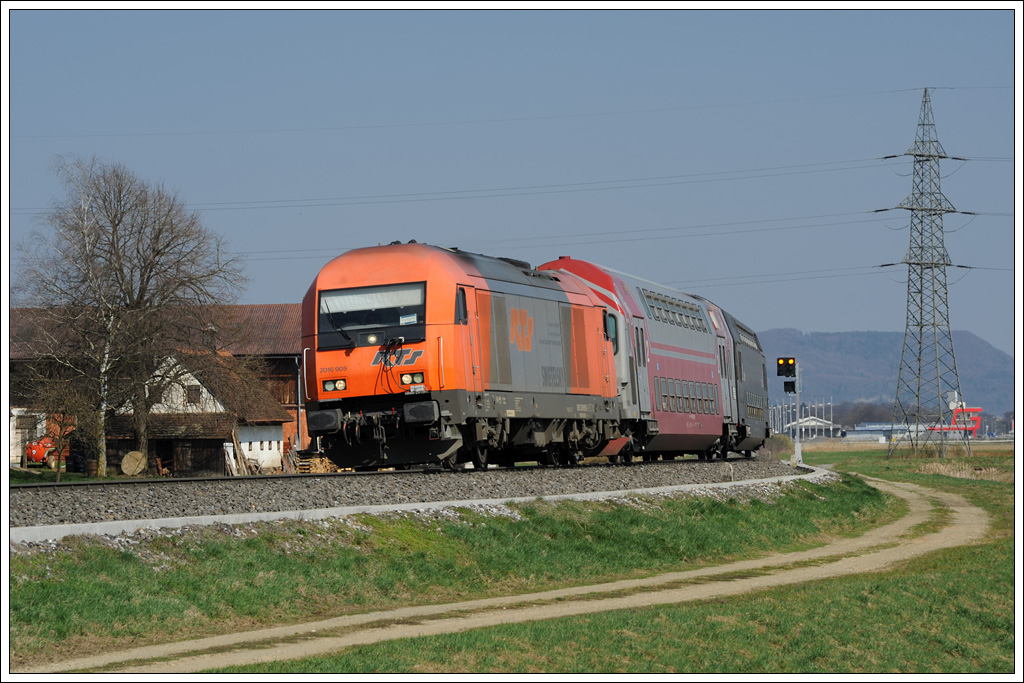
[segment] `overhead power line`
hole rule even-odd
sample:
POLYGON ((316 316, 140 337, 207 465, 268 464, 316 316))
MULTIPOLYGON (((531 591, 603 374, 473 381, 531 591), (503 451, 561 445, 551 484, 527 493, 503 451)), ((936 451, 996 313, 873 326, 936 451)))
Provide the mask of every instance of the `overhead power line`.
MULTIPOLYGON (((189 203, 188 208, 199 212, 218 211, 315 208, 340 206, 476 199, 644 188, 708 182, 718 182, 815 173, 853 170, 911 164, 910 160, 879 164, 867 163, 898 158, 899 156, 823 162, 723 171, 567 183, 524 185, 426 192, 389 193, 333 197, 227 201, 189 203)), ((13 207, 10 211, 11 216, 30 216, 45 215, 51 209, 43 207, 13 207)), ((994 213, 980 213, 977 215, 1010 215, 994 213)))
MULTIPOLYGON (((253 210, 309 208, 372 204, 454 200, 601 191, 653 187, 708 182, 719 182, 767 177, 852 170, 910 164, 908 161, 878 164, 876 159, 860 159, 723 171, 566 183, 510 186, 501 187, 407 193, 395 193, 318 198, 303 198, 189 203, 188 208, 198 211, 253 210)), ((43 215, 51 209, 40 207, 16 207, 11 209, 11 215, 43 215)))
MULTIPOLYGON (((283 134, 337 132, 374 129, 392 129, 439 126, 453 126, 559 120, 694 111, 713 109, 784 104, 891 94, 920 90, 921 88, 902 89, 865 92, 845 92, 832 95, 809 96, 781 99, 699 104, 673 107, 541 115, 537 116, 503 117, 442 121, 354 124, 349 125, 282 128, 231 129, 196 131, 168 131, 162 132, 148 131, 129 133, 72 133, 58 134, 12 135, 11 139, 37 139, 123 137, 162 137, 283 134)), ((1009 86, 977 86, 964 88, 949 87, 939 89, 1013 89, 1009 86)))

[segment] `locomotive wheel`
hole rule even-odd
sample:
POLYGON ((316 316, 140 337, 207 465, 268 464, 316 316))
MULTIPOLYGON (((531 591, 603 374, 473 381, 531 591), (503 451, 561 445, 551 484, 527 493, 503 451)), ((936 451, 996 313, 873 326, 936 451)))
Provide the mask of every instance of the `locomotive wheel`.
POLYGON ((475 470, 487 470, 488 452, 486 444, 478 443, 473 448, 471 456, 471 461, 475 470))
POLYGON ((456 455, 452 454, 443 460, 441 462, 443 468, 453 471, 462 471, 464 468, 464 463, 458 463, 456 460, 456 455))

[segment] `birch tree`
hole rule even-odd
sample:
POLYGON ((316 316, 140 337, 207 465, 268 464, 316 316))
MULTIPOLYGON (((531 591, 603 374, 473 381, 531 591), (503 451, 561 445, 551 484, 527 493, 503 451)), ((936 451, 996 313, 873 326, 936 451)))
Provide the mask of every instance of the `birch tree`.
POLYGON ((234 303, 244 284, 239 258, 227 258, 221 238, 205 228, 198 213, 189 211, 181 197, 159 185, 150 185, 121 164, 106 164, 94 159, 58 160, 57 169, 67 195, 53 205, 39 229, 19 248, 25 260, 24 280, 17 293, 23 304, 33 307, 40 322, 33 352, 40 361, 57 363, 73 374, 92 398, 90 424, 96 425, 94 448, 101 474, 106 471, 106 422, 112 411, 129 405, 134 414, 138 449, 147 452, 147 419, 152 401, 174 377, 156 373, 163 360, 178 350, 202 347, 205 333, 216 328, 215 306, 234 303))

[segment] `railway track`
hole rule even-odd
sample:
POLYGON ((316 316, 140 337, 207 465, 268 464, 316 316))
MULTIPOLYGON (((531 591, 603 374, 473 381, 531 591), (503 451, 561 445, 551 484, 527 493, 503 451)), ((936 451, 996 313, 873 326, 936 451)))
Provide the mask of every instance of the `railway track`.
MULTIPOLYGON (((400 475, 427 475, 431 474, 457 476, 475 472, 471 465, 466 469, 450 470, 440 467, 412 467, 405 469, 387 469, 367 471, 308 472, 230 476, 128 478, 75 480, 60 482, 27 482, 10 484, 9 490, 53 489, 64 488, 88 488, 92 487, 107 488, 145 486, 184 486, 204 482, 223 482, 227 485, 255 481, 270 481, 286 479, 308 479, 312 477, 358 477, 400 475)), ((676 459, 638 462, 628 465, 614 465, 606 462, 588 463, 572 466, 574 468, 610 468, 624 466, 684 466, 688 463, 697 464, 699 460, 676 459)), ((553 471, 544 465, 528 465, 518 465, 516 469, 538 469, 548 471, 553 471)), ((723 462, 746 462, 749 458, 737 457, 723 462)), ((491 466, 485 472, 489 474, 506 468, 491 466)))
POLYGON ((399 471, 216 478, 121 480, 53 485, 23 484, 9 487, 10 526, 12 530, 25 527, 54 527, 152 520, 198 519, 231 520, 245 515, 282 516, 323 516, 337 510, 377 509, 443 502, 454 505, 473 502, 646 490, 675 486, 747 481, 795 474, 787 464, 766 456, 713 462, 690 460, 638 463, 630 467, 600 465, 565 468, 522 467, 482 471, 446 472, 399 471))

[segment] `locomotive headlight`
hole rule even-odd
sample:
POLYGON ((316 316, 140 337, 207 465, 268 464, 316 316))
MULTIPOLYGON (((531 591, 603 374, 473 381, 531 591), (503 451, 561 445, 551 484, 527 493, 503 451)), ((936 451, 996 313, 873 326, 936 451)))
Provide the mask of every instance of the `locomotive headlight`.
POLYGON ((414 373, 412 379, 413 383, 420 384, 424 383, 424 377, 423 373, 414 373))
POLYGON ((369 334, 367 337, 367 342, 372 345, 378 343, 379 339, 378 335, 376 334, 369 334))
POLYGON ((330 392, 335 391, 342 391, 346 389, 346 381, 342 379, 343 380, 327 380, 323 382, 324 391, 330 392))
POLYGON ((412 384, 413 380, 413 374, 406 373, 401 375, 401 384, 406 385, 412 384))

